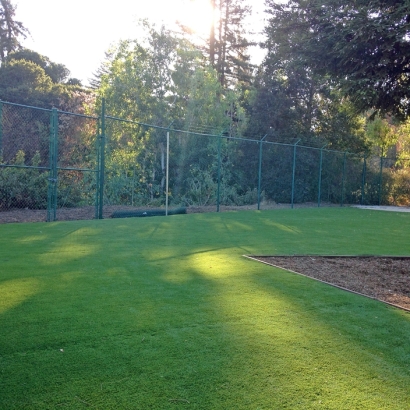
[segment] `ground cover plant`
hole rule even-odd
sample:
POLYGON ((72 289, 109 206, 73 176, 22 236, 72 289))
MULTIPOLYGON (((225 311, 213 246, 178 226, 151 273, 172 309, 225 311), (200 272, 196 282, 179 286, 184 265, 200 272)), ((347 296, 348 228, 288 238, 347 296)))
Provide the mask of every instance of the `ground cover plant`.
POLYGON ((348 208, 308 209, 179 215, 166 217, 1 225, 0 248, 0 409, 96 408, 101 409, 318 409, 404 409, 410 407, 410 317, 408 313, 376 301, 340 290, 307 278, 243 258, 242 254, 368 254, 403 255, 408 253, 410 215, 405 213, 386 213, 348 208))

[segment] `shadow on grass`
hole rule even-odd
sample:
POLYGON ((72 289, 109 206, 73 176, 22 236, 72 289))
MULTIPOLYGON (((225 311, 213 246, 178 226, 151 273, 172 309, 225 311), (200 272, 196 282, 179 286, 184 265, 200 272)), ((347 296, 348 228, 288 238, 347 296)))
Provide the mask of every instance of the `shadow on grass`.
MULTIPOLYGON (((321 219, 317 212, 302 214, 300 219, 289 213, 265 215, 259 212, 255 218, 232 215, 195 216, 180 220, 162 221, 93 222, 85 225, 55 224, 39 247, 29 249, 28 260, 18 261, 24 254, 10 244, 12 262, 4 262, 9 280, 15 275, 26 280, 36 278, 38 284, 0 315, 0 379, 1 387, 0 408, 77 408, 93 406, 99 408, 146 408, 165 409, 186 407, 200 409, 229 408, 241 409, 276 408, 306 409, 322 407, 332 409, 361 408, 409 408, 409 349, 406 344, 410 334, 409 316, 380 304, 283 271, 242 259, 241 253, 274 248, 280 251, 288 246, 321 250, 325 245, 338 246, 338 237, 331 234, 336 230, 347 235, 357 221, 351 221, 350 229, 336 213, 321 219), (332 232, 320 240, 313 237, 319 222, 325 225, 333 221, 332 232)), ((366 234, 375 220, 370 218, 363 230, 366 234)), ((27 239, 34 234, 33 229, 27 229, 27 239)))

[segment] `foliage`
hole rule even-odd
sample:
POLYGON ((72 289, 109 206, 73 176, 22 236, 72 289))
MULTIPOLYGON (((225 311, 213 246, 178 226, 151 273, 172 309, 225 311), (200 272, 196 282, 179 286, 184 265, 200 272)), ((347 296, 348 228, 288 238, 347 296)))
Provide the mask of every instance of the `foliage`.
POLYGON ((214 15, 218 9, 219 20, 212 26, 209 41, 209 59, 211 66, 215 68, 218 74, 220 83, 224 87, 236 82, 242 82, 249 83, 251 75, 249 62, 250 58, 246 51, 249 43, 244 36, 245 32, 243 27, 245 17, 250 14, 251 8, 245 4, 244 0, 212 0, 211 3, 214 9, 214 15))
POLYGON ((297 59, 301 66, 309 67, 315 74, 324 76, 328 75, 340 86, 361 112, 371 109, 375 109, 383 113, 390 113, 402 119, 409 114, 408 93, 410 79, 409 64, 409 31, 408 2, 351 0, 341 3, 336 0, 291 0, 284 4, 279 4, 273 0, 267 0, 268 12, 270 16, 269 23, 266 29, 268 49, 283 56, 285 60, 297 59))
POLYGON ((15 20, 15 16, 16 6, 9 0, 0 0, 0 61, 3 63, 8 54, 20 48, 19 37, 26 38, 29 32, 24 26, 23 23, 15 20))
POLYGON ((252 81, 252 66, 250 63, 250 57, 248 53, 248 47, 252 44, 246 39, 245 20, 251 13, 251 7, 246 4, 246 0, 210 0, 210 4, 213 11, 213 21, 210 30, 209 37, 203 38, 197 35, 194 27, 179 24, 185 38, 189 39, 202 53, 211 66, 217 73, 219 81, 223 88, 242 86, 248 86, 252 81))
POLYGON ((402 167, 410 167, 410 119, 408 119, 395 127, 395 132, 397 140, 396 146, 397 154, 397 166, 402 167))
POLYGON ((333 78, 321 73, 308 63, 300 49, 300 44, 306 36, 306 25, 304 21, 304 14, 288 6, 268 3, 272 6, 268 11, 272 16, 266 29, 267 40, 264 44, 267 54, 256 78, 254 99, 250 107, 250 128, 262 134, 274 135, 284 142, 299 140, 309 145, 319 147, 326 145, 328 149, 345 150, 352 152, 362 152, 368 149, 365 138, 363 117, 357 113, 350 98, 344 96, 337 88, 333 78))
POLYGON ((38 151, 31 160, 30 168, 26 168, 25 161, 25 155, 23 151, 19 151, 16 156, 12 164, 17 167, 0 167, 0 210, 6 210, 16 208, 45 209, 47 205, 47 181, 48 173, 37 168, 41 162, 40 155, 38 151))
POLYGON ((69 71, 64 65, 53 62, 47 57, 29 49, 24 49, 9 54, 0 68, 0 99, 4 101, 50 109, 54 107, 64 111, 68 111, 73 110, 78 113, 84 113, 93 103, 93 97, 90 91, 82 87, 78 81, 74 79, 67 79, 69 75, 69 71))
POLYGON ((388 149, 395 145, 398 137, 395 131, 395 127, 388 122, 387 119, 376 116, 376 117, 368 122, 366 126, 366 136, 372 146, 378 149, 378 154, 382 157, 386 155, 388 151, 388 149))
POLYGON ((388 192, 389 197, 389 201, 392 205, 405 206, 410 206, 410 168, 404 169, 399 169, 392 175, 393 179, 391 182, 391 186, 388 192))
MULTIPOLYGON (((224 129, 229 129, 230 135, 239 134, 246 124, 245 115, 239 104, 239 94, 233 90, 223 90, 216 71, 204 61, 202 56, 191 43, 184 39, 177 38, 163 26, 159 29, 142 21, 147 37, 142 41, 122 41, 110 54, 110 58, 100 71, 98 94, 100 98, 104 97, 107 102, 106 108, 109 115, 133 121, 127 123, 111 122, 108 126, 110 156, 114 158, 133 158, 134 162, 126 165, 139 174, 137 187, 142 190, 137 193, 138 197, 144 197, 147 189, 152 202, 155 198, 164 200, 165 190, 165 150, 166 130, 168 126, 185 131, 185 134, 176 136, 171 132, 171 163, 177 164, 171 170, 170 179, 175 181, 176 187, 172 195, 174 200, 184 198, 194 175, 190 174, 192 164, 197 164, 204 173, 212 174, 215 182, 216 174, 213 168, 217 152, 217 140, 207 134, 219 135, 224 129), (136 123, 151 124, 162 128, 147 128, 136 123), (231 107, 235 107, 235 122, 228 113, 232 113, 231 107), (196 137, 190 133, 203 134, 196 137)), ((121 173, 125 175, 126 164, 121 163, 120 168, 124 169, 121 173)), ((106 184, 110 184, 109 177, 106 184)))
POLYGON ((46 75, 50 78, 53 83, 62 83, 69 77, 70 71, 62 64, 56 63, 52 61, 47 57, 40 54, 32 50, 26 49, 22 49, 9 53, 6 57, 5 62, 24 60, 25 61, 29 61, 35 64, 43 69, 46 75))

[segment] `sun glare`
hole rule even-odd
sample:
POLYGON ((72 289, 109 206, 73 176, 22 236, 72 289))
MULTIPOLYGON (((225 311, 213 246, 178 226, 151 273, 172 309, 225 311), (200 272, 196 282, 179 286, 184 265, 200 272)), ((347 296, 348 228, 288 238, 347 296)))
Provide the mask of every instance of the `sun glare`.
POLYGON ((200 36, 204 37, 208 37, 210 32, 214 15, 212 8, 210 4, 210 0, 186 0, 182 8, 178 10, 178 19, 180 23, 187 27, 195 33, 200 36))

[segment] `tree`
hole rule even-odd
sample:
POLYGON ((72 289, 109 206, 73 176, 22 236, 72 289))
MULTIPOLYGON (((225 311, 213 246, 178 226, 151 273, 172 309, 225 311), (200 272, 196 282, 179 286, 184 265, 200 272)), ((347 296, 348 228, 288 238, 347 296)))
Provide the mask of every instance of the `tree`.
POLYGON ((291 0, 284 4, 278 4, 273 0, 266 0, 270 17, 266 32, 268 37, 267 48, 274 52, 280 52, 285 59, 298 59, 301 64, 310 68, 316 75, 329 75, 353 102, 359 111, 370 109, 404 118, 410 114, 409 96, 410 76, 410 26, 409 1, 400 2, 391 0, 384 1, 348 0, 342 3, 337 0, 291 0))
MULTIPOLYGON (((78 92, 84 96, 84 102, 89 98, 85 96, 90 93, 81 86, 81 82, 75 79, 67 79, 70 72, 64 65, 53 62, 49 58, 31 50, 23 49, 19 51, 9 53, 0 68, 0 100, 16 103, 30 105, 45 108, 55 107, 64 110, 69 106, 74 106, 69 102, 72 96, 76 95, 75 98, 78 103, 78 92)), ((76 109, 83 110, 78 105, 76 109)))
POLYGON ((15 14, 16 6, 13 5, 10 0, 0 0, 0 61, 3 62, 9 53, 16 50, 20 48, 19 37, 26 38, 29 32, 24 26, 21 22, 15 20, 15 14))
MULTIPOLYGON (((54 73, 69 72, 63 65, 53 63, 46 57, 29 50, 24 50, 20 53, 10 53, 0 68, 0 100, 23 105, 42 108, 49 110, 54 107, 62 111, 74 112, 80 114, 86 114, 90 107, 94 105, 94 99, 90 91, 85 89, 78 85, 72 85, 54 82, 52 78, 47 74, 46 69, 59 68, 54 73), (19 57, 15 60, 13 56, 19 57), (21 57, 31 57, 27 59, 21 57)), ((3 112, 3 135, 7 136, 7 143, 3 143, 2 148, 3 158, 9 161, 21 150, 28 161, 38 150, 42 161, 47 161, 49 145, 49 134, 50 112, 45 110, 38 110, 31 108, 16 107, 8 105, 3 112), (16 117, 11 114, 6 121, 7 114, 17 110, 22 113, 19 121, 12 121, 16 117)), ((89 141, 78 140, 88 138, 85 122, 81 117, 71 116, 60 117, 59 127, 61 156, 59 160, 70 161, 79 153, 86 156, 90 146, 89 141)), ((95 126, 91 132, 95 133, 95 126)))
POLYGON ((0 68, 0 99, 4 101, 44 107, 45 98, 50 96, 53 86, 52 80, 41 67, 31 61, 21 60, 12 60, 6 64, 3 64, 0 68))
POLYGON ((198 186, 198 175, 214 176, 214 167, 218 146, 218 139, 203 136, 199 137, 187 134, 194 131, 209 134, 218 134, 229 126, 231 119, 227 114, 232 106, 237 106, 236 113, 240 118, 243 114, 239 107, 237 94, 230 90, 224 90, 220 84, 217 72, 205 61, 202 54, 190 43, 185 39, 177 38, 162 26, 159 30, 146 24, 147 38, 143 41, 123 41, 110 53, 111 57, 104 64, 100 71, 102 76, 95 82, 100 84, 98 91, 100 97, 106 97, 107 113, 133 122, 109 122, 109 127, 111 158, 121 159, 121 170, 113 163, 112 174, 118 182, 122 174, 124 182, 130 168, 133 175, 138 174, 139 192, 144 192, 152 200, 163 198, 164 184, 165 131, 161 129, 157 130, 153 127, 141 127, 136 122, 166 127, 172 123, 173 128, 183 130, 187 133, 178 135, 171 152, 171 162, 176 165, 171 170, 172 178, 178 188, 173 191, 173 195, 181 197, 189 190, 189 185, 198 186))
POLYGON ((209 57, 211 64, 217 71, 222 86, 225 86, 234 80, 249 82, 250 77, 249 66, 250 57, 247 53, 247 48, 249 43, 244 36, 244 19, 251 11, 250 7, 244 4, 244 0, 213 0, 212 3, 213 8, 218 10, 219 20, 216 27, 212 25, 209 43, 209 57))
POLYGON ((5 60, 6 63, 14 60, 16 61, 21 60, 30 61, 40 67, 44 70, 46 75, 49 76, 53 83, 63 83, 69 76, 70 72, 67 67, 62 64, 56 63, 52 61, 47 57, 40 54, 32 50, 26 49, 24 48, 17 51, 10 52, 7 56, 5 60))
MULTIPOLYGON (((220 83, 225 88, 234 84, 239 83, 250 84, 252 73, 252 68, 250 64, 250 57, 248 54, 248 46, 252 44, 245 38, 246 34, 244 26, 245 18, 251 13, 251 7, 245 4, 246 0, 209 0, 213 13, 214 17, 210 31, 209 36, 206 40, 200 39, 198 47, 206 57, 211 65, 217 72, 220 83)), ((183 31, 193 43, 198 43, 194 28, 189 27, 179 24, 183 31)))
POLYGON ((378 156, 384 157, 387 153, 389 149, 395 145, 397 141, 398 135, 396 131, 396 127, 389 123, 388 119, 377 116, 369 121, 368 122, 366 128, 366 136, 372 146, 378 150, 378 156))

